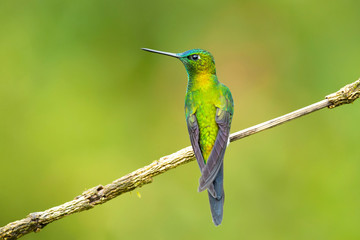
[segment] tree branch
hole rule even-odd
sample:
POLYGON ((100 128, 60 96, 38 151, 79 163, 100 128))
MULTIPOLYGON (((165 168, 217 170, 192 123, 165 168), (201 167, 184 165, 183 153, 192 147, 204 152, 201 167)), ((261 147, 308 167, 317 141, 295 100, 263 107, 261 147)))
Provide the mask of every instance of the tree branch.
MULTIPOLYGON (((5 226, 0 228, 0 239, 17 239, 26 234, 32 232, 38 232, 49 223, 62 218, 68 215, 90 209, 99 204, 102 204, 122 194, 133 190, 146 184, 151 183, 153 177, 184 164, 195 160, 191 145, 173 154, 163 157, 147 166, 146 166, 120 178, 105 186, 100 185, 92 188, 84 192, 73 200, 41 212, 30 213, 26 218, 10 223, 5 226)), ((230 136, 230 141, 232 142, 259 132, 276 126, 326 107, 333 108, 345 104, 351 103, 359 97, 360 93, 360 79, 348 85, 347 85, 335 93, 326 96, 326 99, 290 113, 232 134, 230 136)))

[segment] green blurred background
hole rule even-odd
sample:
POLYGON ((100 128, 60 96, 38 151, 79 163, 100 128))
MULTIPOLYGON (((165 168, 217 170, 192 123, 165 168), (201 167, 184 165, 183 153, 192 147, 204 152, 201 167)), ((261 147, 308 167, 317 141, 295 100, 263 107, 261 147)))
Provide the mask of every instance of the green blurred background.
MULTIPOLYGON (((41 211, 73 199, 83 191, 99 184, 106 184, 163 156, 190 145, 183 110, 187 74, 181 63, 174 59, 141 51, 141 46, 165 51, 180 52, 193 48, 203 48, 212 52, 216 60, 219 79, 231 89, 236 104, 232 132, 254 125, 323 99, 324 96, 357 79, 360 75, 360 2, 355 0, 333 1, 287 1, 283 0, 241 1, 117 1, 101 0, 73 1, 61 0, 45 1, 5 0, 0 2, 0 225, 26 217, 29 212, 41 211)), ((358 126, 360 118, 359 102, 332 110, 323 110, 287 124, 236 142, 229 146, 225 162, 225 183, 226 199, 223 225, 213 227, 206 193, 196 193, 200 173, 195 162, 185 165, 155 178, 153 183, 138 189, 141 199, 136 193, 126 194, 92 210, 70 216, 51 224, 39 233, 26 235, 24 239, 290 239, 360 239, 360 167, 358 141, 358 126)))

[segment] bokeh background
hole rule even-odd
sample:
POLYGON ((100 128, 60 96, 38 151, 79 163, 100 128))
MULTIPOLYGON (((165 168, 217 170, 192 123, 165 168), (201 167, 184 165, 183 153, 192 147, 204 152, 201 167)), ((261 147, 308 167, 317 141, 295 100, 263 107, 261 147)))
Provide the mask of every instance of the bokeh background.
MULTIPOLYGON (((25 217, 29 212, 41 211, 73 199, 83 191, 99 184, 106 184, 163 156, 190 145, 185 124, 183 107, 186 85, 186 72, 181 63, 175 59, 140 51, 142 47, 174 52, 180 52, 193 48, 203 48, 212 52, 215 57, 219 79, 231 89, 235 102, 235 111, 232 132, 254 125, 323 99, 326 95, 355 80, 360 76, 360 2, 354 0, 332 1, 267 1, 204 1, 122 1, 97 0, 77 1, 59 0, 45 1, 5 0, 0 3, 0 226, 25 217)), ((224 220, 220 227, 213 227, 206 193, 196 193, 200 173, 195 162, 180 167, 155 178, 153 183, 89 211, 67 217, 48 226, 39 233, 26 235, 24 239, 283 239, 360 239, 360 178, 359 139, 360 103, 356 102, 352 105, 319 112, 231 144, 226 154, 225 165, 225 182, 226 198, 224 220)))

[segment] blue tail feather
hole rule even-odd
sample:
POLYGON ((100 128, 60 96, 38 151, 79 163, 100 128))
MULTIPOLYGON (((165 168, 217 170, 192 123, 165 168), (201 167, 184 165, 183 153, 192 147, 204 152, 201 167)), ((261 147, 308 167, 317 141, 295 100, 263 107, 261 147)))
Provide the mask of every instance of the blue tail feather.
POLYGON ((223 164, 222 164, 215 179, 213 183, 217 198, 214 198, 210 192, 208 190, 208 195, 210 204, 211 212, 214 224, 217 226, 221 224, 223 217, 223 208, 225 196, 224 194, 223 183, 223 164))

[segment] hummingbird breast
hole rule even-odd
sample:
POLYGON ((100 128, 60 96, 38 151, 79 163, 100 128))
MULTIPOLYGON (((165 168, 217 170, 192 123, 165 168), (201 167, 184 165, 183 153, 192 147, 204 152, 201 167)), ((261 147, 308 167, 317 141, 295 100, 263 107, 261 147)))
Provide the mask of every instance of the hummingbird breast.
POLYGON ((218 131, 218 126, 215 120, 216 116, 216 106, 220 104, 218 104, 220 97, 219 84, 216 75, 207 74, 199 74, 194 77, 190 77, 188 81, 188 87, 185 102, 186 107, 191 109, 195 109, 195 113, 199 128, 199 143, 204 160, 205 164, 214 146, 218 131))
POLYGON ((218 127, 215 121, 216 112, 216 108, 212 101, 206 100, 204 101, 200 101, 196 112, 196 116, 198 121, 199 129, 199 139, 200 147, 204 158, 205 164, 207 160, 215 143, 216 138, 218 130, 218 127))

